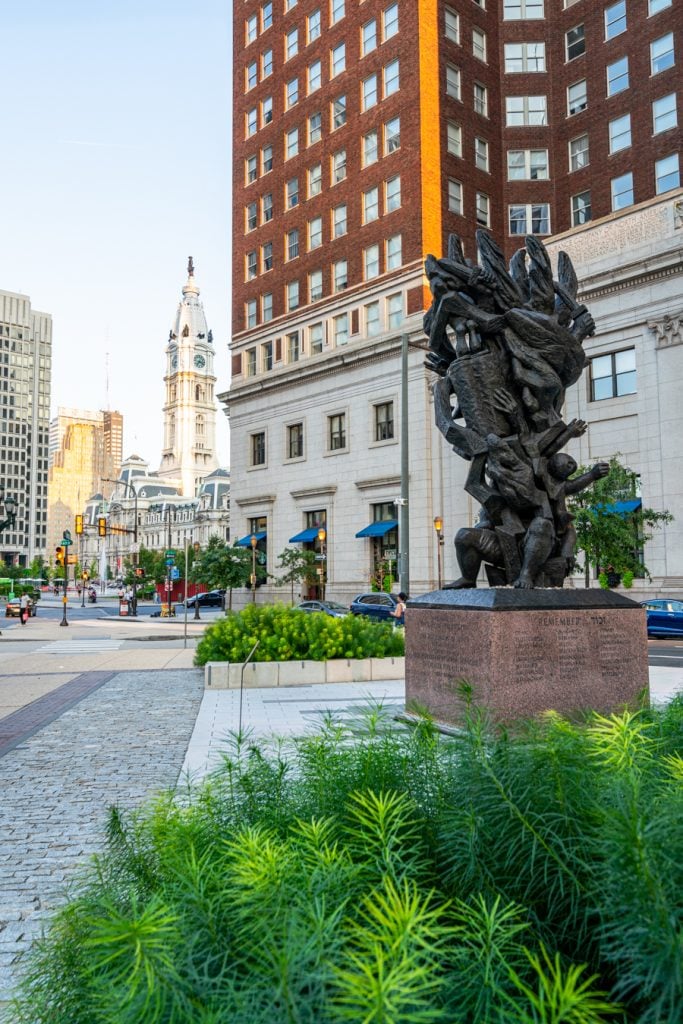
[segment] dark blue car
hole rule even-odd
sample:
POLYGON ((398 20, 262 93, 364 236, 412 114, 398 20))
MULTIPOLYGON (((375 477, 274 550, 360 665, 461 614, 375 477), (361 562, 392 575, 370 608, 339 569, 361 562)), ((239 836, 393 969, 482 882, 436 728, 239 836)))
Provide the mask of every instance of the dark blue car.
POLYGON ((373 592, 358 595, 350 605, 350 612, 355 615, 365 615, 376 620, 386 620, 393 621, 393 613, 399 600, 394 595, 383 592, 373 592))
POLYGON ((645 602, 641 602, 641 606, 646 609, 647 619, 647 636, 683 636, 683 601, 666 599, 652 599, 645 602))

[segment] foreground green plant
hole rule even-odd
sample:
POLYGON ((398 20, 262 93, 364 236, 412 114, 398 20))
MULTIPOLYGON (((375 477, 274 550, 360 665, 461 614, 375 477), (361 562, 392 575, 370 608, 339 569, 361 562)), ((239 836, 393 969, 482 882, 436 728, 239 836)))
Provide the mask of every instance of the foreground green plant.
POLYGON ((592 715, 585 724, 572 724, 552 714, 513 735, 495 733, 478 710, 470 707, 462 737, 445 740, 424 720, 411 730, 398 730, 381 707, 370 708, 353 724, 325 720, 320 731, 285 750, 259 747, 248 735, 235 737, 218 771, 204 784, 155 801, 131 817, 112 810, 108 846, 29 959, 26 982, 12 1019, 23 1024, 334 1024, 351 1021, 393 1024, 593 1024, 605 1021, 676 1024, 683 1018, 681 943, 683 929, 683 701, 675 699, 667 709, 605 717, 592 715))
POLYGON ((390 623, 372 621, 366 617, 349 615, 337 619, 322 613, 311 614, 279 604, 275 605, 249 605, 239 613, 219 619, 207 628, 197 648, 195 662, 199 666, 211 661, 244 662, 257 642, 259 643, 252 660, 262 662, 302 660, 324 661, 335 658, 360 659, 371 657, 385 657, 404 656, 404 640, 402 632, 393 629, 390 623))

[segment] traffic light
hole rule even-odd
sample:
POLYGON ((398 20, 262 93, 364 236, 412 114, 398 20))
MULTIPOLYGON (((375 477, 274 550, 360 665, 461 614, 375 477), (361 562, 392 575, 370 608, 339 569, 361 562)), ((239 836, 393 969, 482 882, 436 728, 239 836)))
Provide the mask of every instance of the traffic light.
POLYGON ((87 582, 89 580, 90 576, 90 575, 88 570, 84 570, 81 575, 83 581, 87 582))
POLYGON ((82 514, 77 514, 75 517, 75 534, 79 535, 83 534, 83 530, 84 518, 82 514))
POLYGON ((56 564, 63 567, 65 563, 65 548, 62 546, 56 546, 56 564))
POLYGON ((107 533, 107 519, 104 517, 99 517, 97 521, 98 525, 98 537, 106 537, 107 533))

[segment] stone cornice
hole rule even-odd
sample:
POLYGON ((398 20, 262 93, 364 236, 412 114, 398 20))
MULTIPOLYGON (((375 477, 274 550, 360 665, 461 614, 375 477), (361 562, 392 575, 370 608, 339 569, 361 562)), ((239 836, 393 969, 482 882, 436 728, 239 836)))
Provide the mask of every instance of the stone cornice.
POLYGON ((238 506, 245 507, 270 504, 274 504, 276 500, 276 495, 255 495, 257 496, 233 498, 233 499, 238 506))
POLYGON ((296 500, 304 499, 308 499, 320 496, 331 496, 335 494, 337 490, 337 485, 333 484, 329 485, 322 485, 315 487, 299 489, 290 491, 290 496, 296 500))
POLYGON ((393 476, 357 481, 355 483, 356 488, 362 491, 366 490, 384 488, 391 486, 400 487, 401 480, 400 475, 393 475, 393 476))
POLYGON ((645 262, 639 260, 620 266, 618 271, 608 271, 584 278, 580 285, 578 295, 585 301, 620 292, 661 280, 681 275, 683 266, 683 247, 670 251, 660 257, 655 257, 645 262))

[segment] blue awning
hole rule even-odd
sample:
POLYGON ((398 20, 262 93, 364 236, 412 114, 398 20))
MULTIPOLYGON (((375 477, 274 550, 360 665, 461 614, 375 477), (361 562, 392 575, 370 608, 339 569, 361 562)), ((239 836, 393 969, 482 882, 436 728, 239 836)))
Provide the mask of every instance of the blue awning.
POLYGON ((311 527, 297 534, 289 539, 289 543, 304 543, 311 542, 317 539, 319 530, 322 527, 311 527))
POLYGON ((627 516, 641 507, 642 503, 641 498, 624 501, 619 501, 612 504, 597 506, 606 513, 615 513, 623 516, 627 516))
POLYGON ((373 522, 356 534, 356 538, 377 537, 382 537, 392 530, 398 527, 398 520, 389 520, 373 522))
POLYGON ((251 547, 251 537, 255 536, 258 541, 264 540, 267 535, 267 531, 262 531, 255 534, 249 534, 237 541, 236 544, 238 546, 251 547))

